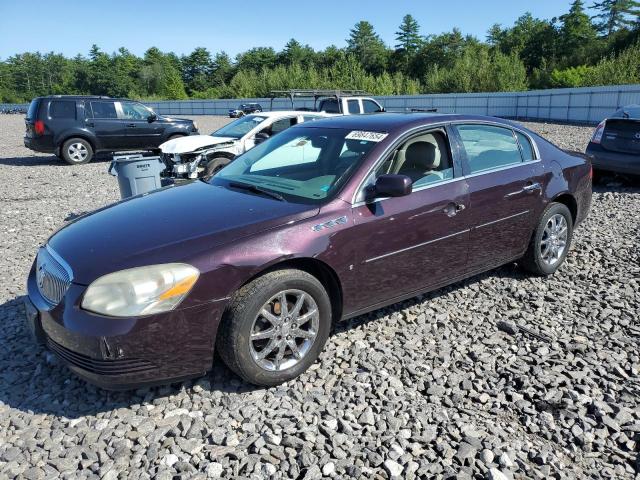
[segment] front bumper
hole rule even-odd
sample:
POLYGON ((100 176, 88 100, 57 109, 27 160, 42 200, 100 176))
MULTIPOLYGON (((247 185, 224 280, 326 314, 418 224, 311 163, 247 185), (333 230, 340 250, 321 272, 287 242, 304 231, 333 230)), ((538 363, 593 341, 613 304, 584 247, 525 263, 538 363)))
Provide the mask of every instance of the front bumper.
POLYGON ((52 307, 41 296, 36 283, 35 270, 32 266, 27 283, 28 299, 25 303, 28 324, 35 337, 64 362, 76 374, 91 383, 108 390, 123 390, 173 382, 202 375, 211 369, 217 328, 227 301, 218 301, 195 307, 142 317, 130 318, 112 318, 90 313, 80 308, 80 303, 86 287, 72 283, 59 305, 52 307))
POLYGON ((590 143, 587 148, 586 153, 591 159, 593 167, 596 169, 633 175, 640 175, 640 155, 636 154, 613 152, 605 149, 601 146, 596 144, 590 143))

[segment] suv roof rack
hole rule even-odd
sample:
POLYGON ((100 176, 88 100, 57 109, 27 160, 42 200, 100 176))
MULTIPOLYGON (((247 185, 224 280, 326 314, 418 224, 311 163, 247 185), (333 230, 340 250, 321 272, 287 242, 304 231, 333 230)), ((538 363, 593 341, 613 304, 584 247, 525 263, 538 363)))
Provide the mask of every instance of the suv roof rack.
POLYGON ((75 94, 69 95, 56 94, 52 95, 49 95, 49 97, 54 98, 90 98, 107 99, 111 99, 112 97, 100 95, 83 95, 75 94))
POLYGON ((270 109, 273 110, 273 102, 274 98, 283 97, 289 97, 293 109, 295 98, 306 97, 314 99, 314 105, 320 97, 333 97, 339 100, 341 97, 356 96, 371 96, 370 94, 362 90, 350 89, 346 90, 334 89, 291 89, 289 90, 272 90, 270 93, 270 109))

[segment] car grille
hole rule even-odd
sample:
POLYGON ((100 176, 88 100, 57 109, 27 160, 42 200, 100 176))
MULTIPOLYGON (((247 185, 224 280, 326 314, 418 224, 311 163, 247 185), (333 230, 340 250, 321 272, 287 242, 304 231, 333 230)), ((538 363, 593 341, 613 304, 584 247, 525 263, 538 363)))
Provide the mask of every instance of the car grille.
POLYGON ((60 303, 71 283, 73 278, 71 268, 47 245, 39 250, 36 265, 36 279, 39 292, 48 303, 54 306, 60 303))
POLYGON ((90 357, 73 351, 61 345, 47 337, 47 345, 50 350, 64 361, 71 365, 94 374, 103 375, 118 375, 144 372, 154 370, 155 366, 151 363, 145 360, 133 358, 123 359, 103 360, 95 359, 90 357))

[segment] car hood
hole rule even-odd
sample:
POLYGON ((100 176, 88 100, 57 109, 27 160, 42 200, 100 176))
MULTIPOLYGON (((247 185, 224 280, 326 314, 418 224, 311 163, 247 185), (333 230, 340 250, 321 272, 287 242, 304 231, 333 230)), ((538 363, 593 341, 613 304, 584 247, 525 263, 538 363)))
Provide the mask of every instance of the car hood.
POLYGON ((232 137, 216 137, 208 135, 191 135, 187 136, 183 136, 163 143, 159 147, 163 153, 171 153, 175 154, 188 153, 192 152, 200 148, 225 143, 234 142, 238 140, 232 137))
POLYGON ((228 243, 259 232, 316 215, 319 209, 309 205, 285 202, 247 192, 234 190, 198 181, 181 186, 165 188, 146 195, 134 197, 96 211, 65 226, 49 239, 49 245, 72 267, 74 283, 87 285, 102 275, 128 268, 163 263, 196 261, 207 264, 213 261, 212 249, 216 246, 228 243))
POLYGON ((162 116, 163 119, 170 122, 177 123, 193 123, 193 120, 189 119, 181 118, 170 117, 166 116, 162 116))

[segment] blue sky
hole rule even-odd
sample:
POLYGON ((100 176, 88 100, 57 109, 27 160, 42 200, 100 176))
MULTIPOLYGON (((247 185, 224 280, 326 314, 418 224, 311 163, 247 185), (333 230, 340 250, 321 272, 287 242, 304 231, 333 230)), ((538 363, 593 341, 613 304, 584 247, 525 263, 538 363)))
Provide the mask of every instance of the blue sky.
POLYGON ((487 30, 494 23, 510 25, 527 10, 541 19, 559 16, 568 10, 571 0, 538 0, 534 2, 519 0, 385 0, 325 0, 311 4, 302 0, 245 0, 237 2, 158 0, 144 2, 136 0, 88 1, 69 0, 29 1, 0 0, 0 59, 26 51, 54 51, 70 56, 88 53, 91 44, 96 43, 105 51, 112 52, 123 45, 138 56, 151 46, 180 54, 188 53, 198 46, 203 46, 214 52, 224 50, 233 55, 255 46, 271 46, 278 50, 292 37, 317 49, 333 44, 343 47, 350 28, 359 20, 370 20, 386 44, 393 45, 396 30, 404 14, 410 13, 420 22, 422 34, 439 33, 456 28, 484 39, 487 30))

